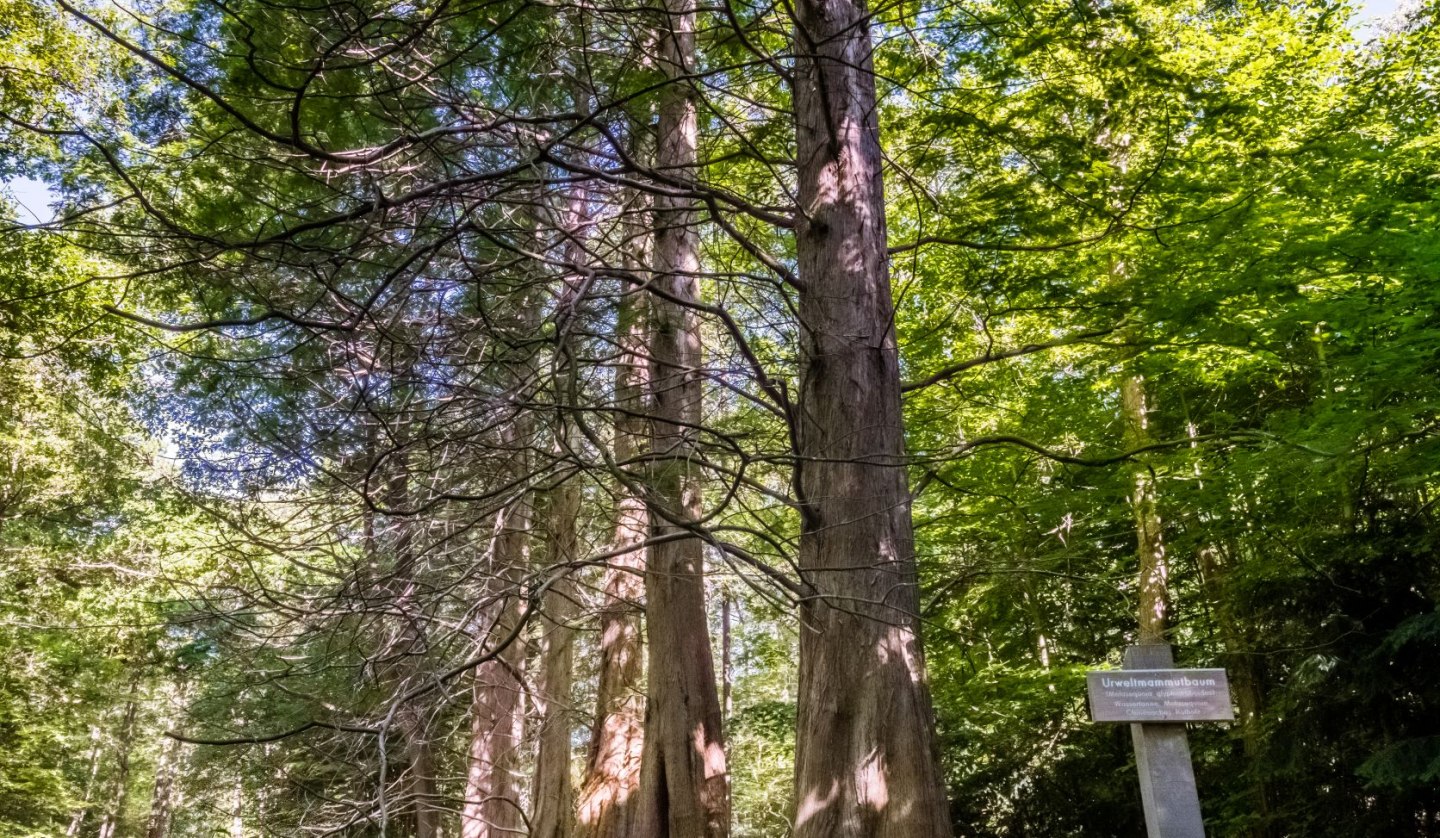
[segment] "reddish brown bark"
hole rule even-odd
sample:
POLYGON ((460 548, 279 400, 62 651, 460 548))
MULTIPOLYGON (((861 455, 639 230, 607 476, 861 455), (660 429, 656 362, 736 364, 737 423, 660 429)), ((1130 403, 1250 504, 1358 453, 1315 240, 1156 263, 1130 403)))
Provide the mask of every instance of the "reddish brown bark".
MULTIPOLYGON (((583 838, 619 838, 632 832, 635 796, 639 785, 643 739, 644 709, 643 678, 644 652, 640 607, 644 593, 643 575, 649 520, 645 499, 621 484, 615 506, 615 528, 611 548, 618 554, 607 564, 603 584, 603 603, 599 616, 600 656, 595 719, 585 776, 578 799, 577 837, 583 838)), ((613 448, 616 464, 631 466, 642 452, 643 424, 635 418, 643 410, 643 395, 649 379, 645 350, 644 298, 633 294, 621 299, 616 328, 618 353, 615 372, 616 421, 613 448)))
MULTIPOLYGON (((719 706, 704 597, 703 544, 692 537, 654 544, 650 550, 645 581, 649 663, 642 768, 632 835, 677 838, 718 838, 729 834, 728 785, 719 706)), ((695 430, 701 419, 701 355, 699 318, 683 303, 698 300, 699 243, 694 202, 685 197, 659 196, 655 200, 654 283, 662 293, 654 297, 650 335, 652 365, 651 530, 655 536, 671 536, 702 515, 702 476, 698 467, 695 430)), ((671 81, 660 103, 656 167, 670 177, 685 180, 695 177, 697 121, 693 92, 683 79, 694 63, 695 0, 665 0, 666 25, 660 33, 660 64, 671 81)))
POLYGON ((889 279, 880 150, 867 8, 862 0, 801 0, 797 5, 795 101, 801 216, 796 239, 800 283, 801 365, 797 484, 803 515, 799 560, 804 580, 815 594, 801 606, 797 747, 796 838, 927 838, 951 834, 937 764, 931 707, 916 616, 918 606, 900 400, 900 382, 889 279))

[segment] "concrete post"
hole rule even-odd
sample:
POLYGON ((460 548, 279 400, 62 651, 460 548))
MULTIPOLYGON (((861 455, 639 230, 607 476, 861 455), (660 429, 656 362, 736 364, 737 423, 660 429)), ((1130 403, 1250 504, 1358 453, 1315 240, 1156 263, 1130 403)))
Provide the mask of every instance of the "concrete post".
MULTIPOLYGON (((1137 723, 1130 725, 1139 775, 1143 808, 1149 838, 1204 838, 1205 834, 1185 724, 1137 723)), ((1174 669, 1172 648, 1167 644, 1147 644, 1126 647, 1124 669, 1174 669)))

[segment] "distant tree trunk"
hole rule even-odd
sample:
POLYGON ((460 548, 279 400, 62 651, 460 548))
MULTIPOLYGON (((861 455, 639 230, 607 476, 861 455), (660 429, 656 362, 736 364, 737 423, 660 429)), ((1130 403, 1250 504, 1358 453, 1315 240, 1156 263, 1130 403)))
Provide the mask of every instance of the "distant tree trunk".
POLYGON ((138 680, 131 680, 130 697, 127 703, 116 748, 116 770, 113 778, 111 802, 102 820, 99 831, 99 838, 119 838, 123 835, 129 782, 130 760, 138 708, 138 680))
MULTIPOLYGON (((729 831, 729 800, 720 711, 704 596, 703 545, 696 537, 652 545, 645 580, 649 667, 642 770, 633 836, 680 838, 722 838, 729 831)), ((655 296, 650 334, 652 366, 651 528, 656 536, 672 535, 702 515, 702 485, 695 428, 701 423, 701 354, 699 317, 682 303, 698 300, 699 242, 695 204, 690 197, 663 195, 655 197, 654 284, 671 299, 655 296)), ((664 0, 666 26, 661 28, 659 57, 662 70, 672 81, 662 94, 655 165, 666 176, 684 181, 694 179, 697 160, 697 118, 693 92, 685 77, 694 67, 696 6, 694 0, 664 0)))
MULTIPOLYGON (((368 547, 374 564, 381 567, 387 545, 391 570, 387 585, 399 618, 393 628, 393 635, 379 651, 380 679, 401 695, 410 690, 423 675, 427 626, 418 596, 419 570, 415 542, 417 521, 403 514, 387 515, 383 532, 376 532, 376 516, 367 510, 364 521, 368 547)), ((403 809, 411 825, 413 838, 438 838, 443 814, 436 802, 436 768, 425 707, 412 700, 397 708, 394 719, 405 754, 405 768, 403 809)), ((404 426, 401 422, 394 448, 383 464, 388 476, 385 487, 384 507, 402 513, 410 507, 410 478, 404 426)), ((369 451, 376 451, 380 443, 378 421, 368 423, 369 451)))
POLYGON ((721 614, 721 670, 722 698, 721 705, 724 716, 728 719, 732 713, 732 617, 731 613, 732 603, 728 591, 722 591, 721 614))
MULTIPOLYGON (((518 754, 524 731, 523 680, 524 650, 518 641, 493 658, 477 666, 472 678, 471 730, 465 797, 462 809, 461 838, 510 838, 522 832, 523 812, 518 771, 518 754)), ((487 632, 490 643, 498 642, 515 631, 520 615, 518 598, 513 594, 518 572, 528 565, 531 512, 529 495, 519 498, 498 514, 491 558, 493 586, 498 599, 492 610, 491 629, 487 632)))
MULTIPOLYGON (((1143 644, 1167 643, 1170 606, 1168 587, 1168 566, 1161 523, 1158 513, 1154 473, 1146 458, 1141 457, 1131 471, 1131 507, 1136 526, 1139 567, 1139 624, 1138 643, 1143 644)), ((1126 447, 1133 450, 1152 443, 1148 422, 1147 396, 1143 377, 1131 372, 1121 382, 1121 412, 1126 447)))
MULTIPOLYGON (((437 838, 441 827, 442 812, 437 805, 435 761, 425 711, 422 706, 412 701, 401 708, 396 715, 406 749, 409 775, 408 794, 413 820, 415 838, 437 838)), ((397 653, 402 656, 399 661, 400 689, 409 690, 422 669, 420 663, 426 641, 423 615, 415 612, 417 608, 412 522, 396 518, 393 523, 402 530, 397 553, 396 581, 400 591, 397 607, 405 622, 400 629, 401 639, 397 653)))
MULTIPOLYGON (((574 830, 574 794, 571 778, 570 708, 573 689, 573 653, 575 630, 571 624, 577 614, 576 590, 568 574, 556 580, 543 596, 542 607, 540 649, 541 672, 535 693, 536 715, 539 720, 540 734, 535 770, 534 805, 530 838, 568 838, 574 830)), ((581 504, 580 485, 572 479, 552 491, 546 517, 546 560, 554 565, 575 562, 578 552, 577 522, 581 504)))
MULTIPOLYGON (((643 570, 649 517, 644 499, 621 484, 615 504, 615 526, 611 549, 619 554, 608 562, 603 578, 603 601, 599 616, 600 655, 595 719, 584 779, 578 798, 578 838, 618 838, 632 834, 635 795, 639 784, 644 723, 643 666, 644 649, 639 607, 644 594, 643 570)), ((642 452, 643 424, 635 417, 643 411, 643 394, 649 378, 645 354, 644 298, 634 293, 621 297, 616 327, 615 403, 618 409, 615 421, 614 460, 623 467, 632 465, 642 452)))
MULTIPOLYGON (((530 838, 569 838, 575 831, 575 793, 571 778, 574 626, 578 592, 572 577, 579 554, 578 527, 582 498, 579 480, 571 477, 549 493, 544 561, 561 574, 546 591, 541 604, 540 677, 535 696, 540 735, 536 759, 530 838)), ((579 269, 590 261, 585 241, 590 225, 590 188, 582 182, 571 189, 562 224, 565 263, 569 266, 555 310, 558 343, 554 377, 556 394, 556 458, 561 461, 575 450, 581 438, 566 407, 576 407, 572 400, 576 373, 571 328, 587 299, 588 282, 579 269)), ((572 95, 577 110, 585 110, 590 97, 577 77, 572 95)))
POLYGON ((433 751, 428 738, 428 730, 424 718, 413 708, 408 708, 412 715, 407 721, 407 744, 409 752, 410 792, 413 804, 415 838, 436 838, 440 834, 442 813, 437 806, 435 785, 436 769, 433 751))
POLYGON ((231 815, 228 833, 230 838, 244 838, 245 831, 244 826, 244 789, 243 778, 237 776, 233 789, 231 815))
POLYGON ((150 813, 146 832, 147 838, 163 838, 167 835, 171 818, 171 799, 173 791, 174 769, 174 762, 179 743, 168 737, 162 737, 160 751, 157 759, 150 813))
POLYGON ((797 417, 798 455, 796 484, 803 519, 798 561, 804 581, 815 593, 801 607, 797 743, 796 838, 929 838, 950 834, 917 619, 918 595, 904 452, 898 361, 888 269, 886 223, 868 11, 863 0, 800 0, 795 5, 797 54, 794 85, 801 216, 796 233, 800 288, 801 366, 797 417))
MULTIPOLYGON (((166 838, 170 828, 176 795, 174 783, 182 753, 183 744, 177 740, 162 734, 154 772, 154 780, 149 817, 146 832, 147 838, 166 838)), ((179 703, 184 699, 185 689, 183 683, 174 687, 171 698, 172 706, 162 721, 164 729, 172 729, 178 719, 179 703)))
POLYGON ((89 813, 99 772, 101 754, 103 749, 101 733, 99 727, 91 726, 91 733, 92 744, 88 761, 90 766, 87 776, 87 780, 80 804, 74 811, 66 831, 66 838, 76 838, 79 834, 89 813))

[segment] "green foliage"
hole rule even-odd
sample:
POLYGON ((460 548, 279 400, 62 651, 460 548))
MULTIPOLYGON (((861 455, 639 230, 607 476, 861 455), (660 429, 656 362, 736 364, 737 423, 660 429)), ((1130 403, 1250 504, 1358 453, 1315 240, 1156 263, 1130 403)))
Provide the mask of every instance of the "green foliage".
MULTIPOLYGON (((514 489, 492 479, 518 457, 555 458, 537 486, 572 468, 586 480, 587 549, 603 553, 617 479, 641 468, 607 462, 616 299, 634 291, 650 211, 620 189, 641 183, 662 74, 648 50, 649 11, 504 3, 143 3, 138 20, 92 9, 112 30, 190 74, 187 84, 39 3, 0 0, 0 175, 46 173, 75 213, 61 231, 6 231, 0 244, 0 838, 62 834, 77 811, 87 838, 124 787, 129 831, 139 831, 161 762, 163 728, 226 740, 313 727, 262 744, 189 748, 176 834, 209 834, 231 822, 282 834, 381 817, 363 809, 405 766, 370 727, 392 710, 398 681, 422 682, 446 797, 463 788, 468 717, 452 668, 473 656, 496 505, 514 489), (572 313, 536 283, 566 274, 566 238, 545 213, 594 170, 592 257, 610 263, 572 313), (496 432, 523 410, 589 434, 561 456, 496 432), (411 580, 425 601, 413 612, 391 588, 412 521, 423 545, 411 580), (403 678, 384 667, 409 619, 436 629, 403 678), (171 323, 218 318, 210 330, 163 335, 104 313, 109 303, 171 323)), ((1136 633, 1135 473, 1155 479, 1175 609, 1171 635, 1183 663, 1229 668, 1242 718, 1191 736, 1207 815, 1215 835, 1379 836, 1434 833, 1440 814, 1440 533, 1433 513, 1440 486, 1440 32, 1433 3, 1375 43, 1354 43, 1343 3, 1025 2, 877 6, 875 27, 897 316, 931 687, 956 830, 989 837, 1141 834, 1127 733, 1085 721, 1083 671, 1115 662, 1136 633), (1117 393, 1127 376, 1144 379, 1154 449, 1129 453, 1117 393)), ((704 320, 709 382, 703 444, 713 447, 710 536, 735 551, 714 588, 735 603, 733 705, 727 728, 736 836, 785 836, 793 813, 796 627, 786 597, 759 565, 786 577, 802 521, 789 480, 790 430, 764 388, 795 394, 794 231, 773 219, 791 211, 790 19, 767 6, 731 3, 702 15, 699 64, 706 301, 731 318, 704 320)))

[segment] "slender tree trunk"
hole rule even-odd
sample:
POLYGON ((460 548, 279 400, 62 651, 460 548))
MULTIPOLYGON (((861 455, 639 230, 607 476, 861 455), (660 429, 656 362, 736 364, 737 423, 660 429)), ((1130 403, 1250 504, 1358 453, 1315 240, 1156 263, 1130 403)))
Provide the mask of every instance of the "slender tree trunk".
MULTIPOLYGON (((404 515, 387 516, 383 531, 377 533, 375 516, 367 512, 365 519, 367 542, 377 566, 383 566, 386 557, 392 570, 387 584, 399 619, 379 654, 380 679, 401 695, 414 687, 424 671, 423 663, 427 641, 426 617, 418 598, 419 572, 415 543, 418 520, 404 515)), ((394 719, 405 754, 404 798, 402 808, 411 826, 413 838, 438 838, 443 813, 437 804, 435 762, 425 706, 411 700, 396 709, 394 719)), ((396 450, 385 461, 390 476, 386 482, 384 503, 390 510, 403 511, 411 507, 408 456, 404 449, 407 434, 402 423, 396 450)), ((378 422, 369 423, 370 452, 380 446, 378 422)))
POLYGON ((244 824, 244 788, 243 779, 237 776, 233 789, 231 815, 228 833, 230 838, 244 838, 245 833, 244 824))
MULTIPOLYGON (((407 755, 409 809, 413 816, 414 838, 438 838, 443 813, 437 804, 435 762, 426 709, 412 700, 398 710, 397 717, 407 755)), ((400 640, 396 652, 399 656, 399 689, 409 691, 423 671, 422 663, 426 643, 424 617, 416 600, 416 589, 413 521, 397 518, 391 523, 400 530, 397 547, 396 583, 400 590, 397 607, 404 623, 400 628, 400 640)), ((402 502, 398 504, 402 509, 409 502, 402 502)))
POLYGON ((92 744, 89 759, 90 766, 84 791, 80 804, 73 813, 66 831, 66 838, 76 838, 79 834, 89 813, 99 771, 102 749, 102 736, 99 728, 92 725, 91 733, 92 744))
POLYGON ((132 681, 116 751, 116 771, 113 780, 113 789, 111 803, 100 825, 99 838, 120 838, 123 832, 128 794, 130 763, 138 705, 137 697, 138 681, 132 681))
POLYGON ((950 834, 917 619, 918 597, 904 451, 898 362, 888 270, 887 238, 868 12, 863 0, 800 0, 797 4, 795 99, 801 216, 796 233, 800 291, 801 358, 796 489, 803 509, 799 561, 804 582, 815 594, 801 606, 797 747, 796 838, 928 838, 950 834))
MULTIPOLYGON (((633 836, 681 838, 721 838, 729 833, 729 802, 720 710, 705 607, 702 543, 695 537, 652 545, 645 580, 649 669, 642 769, 633 836)), ((653 417, 651 524, 655 536, 671 536, 702 515, 702 485, 695 429, 701 421, 701 354, 699 317, 682 303, 698 300, 699 243, 693 199, 663 195, 656 197, 654 283, 666 297, 655 296, 651 333, 653 417)), ((695 0, 665 0, 666 23, 660 31, 660 65, 672 82, 664 91, 660 105, 656 167, 667 176, 684 181, 694 179, 697 160, 697 119, 693 91, 683 78, 695 64, 695 0)))
MULTIPOLYGON (((634 796, 639 786, 644 720, 643 670, 644 654, 639 605, 644 595, 643 569, 649 517, 644 499, 621 485, 615 507, 615 528, 611 548, 619 554, 608 563, 603 580, 603 602, 599 616, 600 654, 595 719, 585 775, 578 801, 578 837, 583 838, 616 838, 632 834, 634 796)), ((622 296, 616 325, 618 354, 615 372, 616 416, 613 459, 623 467, 632 465, 642 452, 643 426, 635 418, 643 409, 643 394, 649 380, 645 352, 644 298, 635 293, 622 296)))
POLYGON ((728 719, 732 713, 732 617, 731 613, 732 603, 728 591, 722 591, 721 614, 721 668, 722 700, 721 705, 724 717, 728 719))
MULTIPOLYGON (((573 656, 578 593, 571 575, 579 555, 578 526, 582 498, 580 482, 572 477, 550 492, 547 516, 545 561, 562 573, 545 592, 542 604, 540 651, 541 670, 535 698, 541 733, 536 758, 530 838, 567 838, 575 832, 575 793, 571 778, 571 708, 573 700, 573 656)), ((580 315, 588 293, 587 281, 579 269, 590 261, 585 244, 590 218, 588 185, 581 183, 572 188, 562 224, 565 260, 569 267, 555 312, 558 343, 554 376, 556 396, 556 458, 563 459, 576 449, 580 436, 566 407, 575 408, 575 369, 571 326, 580 315)), ((586 109, 590 94, 577 79, 572 95, 577 111, 586 109)))
MULTIPOLYGON (((476 668, 472 680, 471 730, 465 798, 462 809, 461 838, 509 838, 522 832, 523 812, 517 759, 523 736, 523 649, 518 641, 476 668)), ((529 495, 514 502, 497 516, 496 533, 492 549, 493 578, 498 598, 488 639, 492 644, 510 635, 517 627, 520 603, 514 593, 518 572, 528 565, 531 513, 529 495)), ((529 435, 517 432, 518 439, 526 440, 529 435)))
MULTIPOLYGON (((1139 626, 1138 643, 1143 644, 1165 644, 1169 621, 1168 564, 1157 505, 1155 478, 1149 463, 1142 456, 1131 472, 1131 508, 1136 525, 1139 566, 1139 626)), ((1140 448, 1152 442, 1148 424, 1148 408, 1144 380, 1139 374, 1125 375, 1121 385, 1121 409, 1125 443, 1128 449, 1140 448)))
POLYGON ((151 806, 146 832, 147 838, 164 838, 168 833, 172 813, 171 804, 174 775, 174 764, 179 743, 168 737, 162 737, 160 750, 157 760, 151 806))
MULTIPOLYGON (((162 734, 154 772, 154 780, 149 817, 146 832, 147 838, 166 838, 169 832, 176 799, 174 782, 182 756, 183 743, 162 734)), ((174 686, 171 695, 172 706, 163 719, 163 728, 168 729, 174 728, 185 694, 184 683, 174 686)))
POLYGON ((416 707, 406 708, 412 714, 407 721, 406 741, 409 752, 410 793, 413 803, 415 838, 436 838, 440 834, 442 813, 437 804, 435 784, 436 770, 433 750, 429 741, 428 726, 416 707))
MULTIPOLYGON (((536 714, 541 728, 535 769, 534 804, 530 838, 566 838, 572 834, 574 823, 574 794, 571 778, 570 708, 573 690, 573 652, 575 631, 572 625, 577 609, 575 587, 567 574, 556 580, 546 592, 542 604, 540 651, 541 673, 535 694, 536 714)), ((565 565, 576 560, 578 552, 577 524, 581 503, 580 488, 577 480, 571 480, 552 491, 547 515, 547 562, 565 565)))

